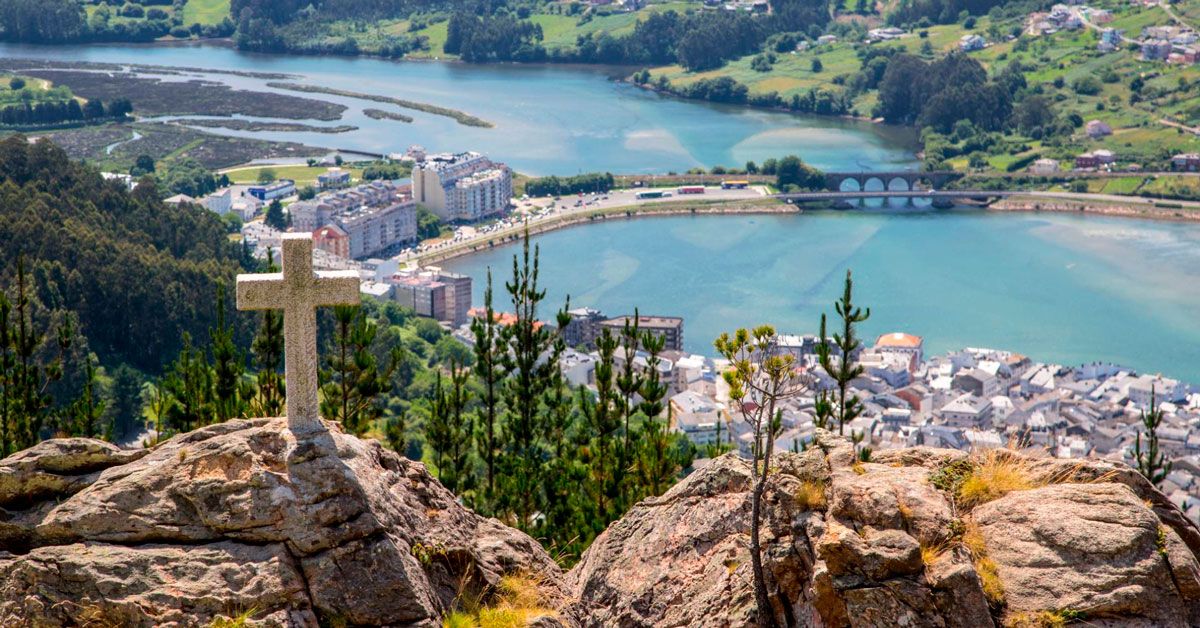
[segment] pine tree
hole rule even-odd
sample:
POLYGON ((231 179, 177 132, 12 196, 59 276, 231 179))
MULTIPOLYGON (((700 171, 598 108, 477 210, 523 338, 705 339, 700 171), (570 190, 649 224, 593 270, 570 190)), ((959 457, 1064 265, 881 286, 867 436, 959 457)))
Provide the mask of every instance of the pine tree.
MULTIPOLYGON (((566 378, 558 367, 550 375, 551 381, 545 399, 545 426, 543 431, 549 453, 542 489, 544 497, 542 535, 560 552, 577 553, 582 547, 579 543, 583 517, 579 487, 587 474, 579 459, 579 436, 573 428, 577 419, 571 390, 566 378)), ((558 313, 556 322, 560 331, 570 323, 569 302, 558 313)), ((562 333, 554 335, 554 352, 560 355, 566 350, 566 343, 562 333)))
POLYGON ((377 359, 371 350, 377 334, 377 325, 367 319, 360 306, 336 306, 334 310, 335 326, 334 340, 327 361, 329 368, 321 372, 325 383, 322 387, 321 415, 328 419, 339 421, 348 432, 358 435, 365 434, 372 422, 382 417, 383 411, 380 397, 391 390, 391 378, 402 358, 401 348, 395 346, 389 353, 389 365, 381 371, 377 359))
MULTIPOLYGON (((54 399, 49 392, 49 386, 63 378, 63 362, 74 335, 74 318, 70 314, 64 318, 57 331, 57 356, 47 363, 40 356, 48 334, 37 329, 33 313, 34 305, 30 291, 24 259, 19 257, 17 264, 16 302, 12 312, 16 315, 15 323, 9 321, 8 343, 12 366, 8 379, 4 402, 10 409, 9 419, 6 423, 11 431, 12 447, 16 450, 27 448, 39 442, 54 399)), ((6 439, 4 452, 7 456, 9 444, 6 439)))
POLYGON ((664 409, 663 401, 668 391, 668 385, 661 381, 659 366, 661 362, 660 354, 665 345, 665 337, 648 332, 643 334, 642 343, 647 355, 645 372, 640 390, 641 402, 638 409, 645 417, 642 438, 642 445, 637 464, 640 485, 643 493, 654 496, 661 495, 672 483, 681 468, 672 448, 672 437, 667 423, 658 420, 664 409))
POLYGON ((863 367, 856 362, 855 356, 861 345, 856 333, 856 325, 867 320, 870 315, 870 309, 863 310, 852 303, 852 280, 851 273, 848 269, 846 276, 843 295, 834 305, 842 325, 841 333, 835 333, 832 339, 832 346, 836 346, 840 351, 840 357, 835 366, 832 354, 831 343, 826 334, 826 317, 822 315, 820 325, 820 339, 817 348, 818 359, 821 366, 837 384, 837 399, 831 401, 826 398, 822 401, 832 404, 824 411, 835 420, 838 426, 839 434, 844 434, 845 425, 858 417, 862 410, 861 402, 856 395, 848 394, 850 383, 865 372, 863 367))
POLYGON ((778 406, 784 401, 800 393, 805 385, 793 355, 779 350, 777 337, 772 326, 762 326, 753 330, 739 329, 733 335, 723 334, 714 343, 719 353, 730 362, 730 368, 722 376, 730 386, 729 401, 751 428, 753 434, 751 471, 754 484, 752 495, 750 552, 754 579, 758 622, 760 626, 773 627, 776 623, 768 593, 769 588, 762 562, 760 539, 762 504, 770 473, 769 468, 775 441, 782 428, 782 411, 778 406))
MULTIPOLYGON (((250 403, 251 413, 261 417, 276 417, 284 414, 286 389, 284 377, 281 372, 284 356, 283 313, 276 310, 264 310, 262 316, 259 331, 252 344, 252 351, 257 369, 257 393, 250 403)), ((265 273, 278 272, 279 268, 274 261, 273 251, 268 249, 265 273)))
POLYGON ((111 387, 107 404, 107 420, 111 427, 114 437, 120 438, 144 427, 142 412, 143 405, 141 399, 142 377, 136 370, 124 363, 113 369, 111 387))
POLYGON ((484 316, 475 318, 471 324, 474 340, 475 363, 474 372, 482 387, 480 402, 478 431, 476 435, 476 446, 484 465, 485 472, 482 505, 488 512, 495 512, 497 458, 500 446, 498 421, 501 390, 505 375, 504 370, 505 340, 497 323, 493 306, 493 286, 490 268, 487 274, 487 284, 484 294, 484 316))
POLYGON ((217 316, 216 327, 211 330, 212 350, 214 369, 214 409, 217 421, 221 422, 244 416, 248 411, 247 400, 253 396, 253 391, 247 389, 243 379, 245 368, 245 356, 238 348, 233 337, 233 327, 226 322, 226 297, 224 285, 218 283, 217 292, 217 316))
POLYGON ((452 492, 459 495, 472 487, 471 446, 472 421, 466 409, 470 397, 467 389, 468 371, 451 362, 449 372, 449 389, 443 386, 442 372, 437 373, 435 395, 431 408, 431 414, 426 430, 427 443, 434 452, 434 458, 439 480, 452 492))
POLYGON ((516 319, 506 330, 507 350, 504 355, 504 364, 507 375, 504 390, 507 410, 504 433, 507 440, 503 465, 507 495, 517 528, 528 531, 533 523, 533 517, 543 505, 544 499, 539 490, 546 452, 544 434, 543 399, 552 382, 552 375, 558 368, 560 354, 554 333, 537 319, 538 306, 545 299, 545 291, 538 287, 539 266, 536 247, 531 257, 528 232, 526 232, 522 256, 513 258, 513 279, 506 284, 516 319))
POLYGON ((111 440, 113 435, 111 425, 107 429, 103 429, 103 419, 106 403, 99 399, 100 394, 97 388, 97 371, 93 356, 87 356, 83 367, 84 375, 84 381, 82 390, 78 398, 68 406, 65 424, 62 429, 67 435, 91 438, 98 438, 102 436, 111 440))
POLYGON ((406 455, 408 441, 406 431, 407 427, 406 422, 407 417, 406 412, 402 411, 397 413, 388 420, 385 427, 385 437, 389 446, 394 451, 401 456, 406 455))
POLYGON ((705 457, 712 459, 720 456, 733 450, 732 439, 732 434, 728 442, 722 440, 722 426, 725 420, 719 417, 716 423, 714 441, 705 446, 705 457))
POLYGON ((13 348, 13 331, 10 324, 10 318, 12 311, 12 306, 6 294, 0 290, 0 458, 7 457, 12 449, 13 440, 10 428, 11 422, 10 414, 14 406, 14 399, 16 368, 16 357, 13 348))
POLYGON ((275 199, 270 202, 266 211, 264 219, 265 224, 270 227, 279 231, 285 231, 288 225, 288 221, 283 211, 283 206, 279 200, 275 199))
POLYGON ((169 428, 168 423, 171 409, 175 402, 169 391, 164 378, 160 378, 148 383, 143 387, 142 394, 144 404, 152 415, 154 423, 155 434, 153 442, 146 442, 147 447, 162 441, 169 428))
POLYGON ((1136 436, 1134 454, 1138 471, 1154 485, 1160 486, 1172 469, 1172 462, 1166 459, 1165 454, 1160 451, 1157 431, 1161 425, 1164 414, 1161 408, 1157 406, 1154 388, 1152 387, 1149 411, 1142 411, 1141 419, 1144 427, 1146 446, 1143 450, 1143 433, 1139 432, 1136 436))
POLYGON ((204 352, 193 346, 190 334, 184 332, 183 337, 183 348, 163 381, 163 387, 172 400, 165 405, 166 426, 174 432, 185 432, 213 423, 214 417, 213 372, 205 357, 204 352))
POLYGON ((619 507, 623 512, 630 504, 631 479, 628 474, 633 470, 637 453, 637 437, 631 424, 631 419, 636 409, 634 399, 642 387, 643 374, 637 369, 636 360, 640 337, 639 323, 640 315, 636 308, 631 322, 626 317, 621 333, 621 341, 623 362, 615 383, 620 394, 620 406, 623 422, 623 437, 619 451, 616 477, 621 499, 619 507))
POLYGON ((592 533, 596 533, 617 516, 616 502, 619 497, 619 488, 615 476, 619 445, 616 441, 617 433, 621 426, 621 415, 619 407, 619 395, 615 388, 615 354, 618 341, 606 327, 596 341, 598 357, 594 372, 596 395, 591 395, 584 386, 579 389, 579 402, 583 426, 589 442, 584 461, 588 468, 587 492, 595 512, 591 519, 598 524, 592 533))

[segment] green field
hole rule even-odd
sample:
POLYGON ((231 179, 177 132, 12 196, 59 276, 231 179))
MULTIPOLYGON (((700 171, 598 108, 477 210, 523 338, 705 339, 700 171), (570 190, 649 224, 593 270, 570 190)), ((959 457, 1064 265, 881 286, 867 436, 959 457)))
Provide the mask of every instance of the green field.
POLYGON ((182 12, 183 23, 187 25, 198 23, 203 25, 218 24, 230 15, 230 0, 187 0, 182 12))
POLYGON ((28 77, 19 77, 25 81, 25 86, 21 89, 15 90, 10 87, 10 82, 15 75, 0 73, 0 107, 19 104, 35 104, 41 102, 61 102, 75 97, 69 88, 65 86, 53 86, 48 80, 28 77))
MULTIPOLYGON (((260 166, 245 168, 238 168, 225 171, 231 182, 239 184, 256 183, 260 172, 268 169, 274 171, 277 178, 294 180, 298 186, 315 185, 318 175, 325 173, 328 168, 321 166, 311 167, 304 165, 295 165, 293 166, 260 166)), ((361 181, 362 169, 349 166, 343 167, 350 172, 353 181, 361 181)))
MULTIPOLYGON (((775 54, 776 61, 769 72, 760 72, 753 69, 751 64, 758 53, 732 61, 717 69, 701 72, 689 72, 677 65, 667 66, 651 69, 651 79, 656 80, 665 75, 673 87, 679 88, 701 79, 727 76, 747 86, 751 94, 777 93, 784 98, 813 89, 834 93, 842 93, 845 89, 838 81, 859 71, 861 66, 857 53, 862 43, 839 41, 831 44, 815 45, 805 50, 775 54), (819 59, 822 67, 820 72, 812 72, 814 59, 819 59)), ((916 33, 890 42, 870 45, 897 46, 918 55, 926 41, 937 54, 956 47, 960 37, 967 32, 960 24, 934 26, 924 29, 925 38, 916 33)), ((856 96, 853 110, 859 115, 868 117, 877 99, 874 91, 856 96)), ((974 31, 981 31, 988 26, 987 18, 980 18, 974 31)))

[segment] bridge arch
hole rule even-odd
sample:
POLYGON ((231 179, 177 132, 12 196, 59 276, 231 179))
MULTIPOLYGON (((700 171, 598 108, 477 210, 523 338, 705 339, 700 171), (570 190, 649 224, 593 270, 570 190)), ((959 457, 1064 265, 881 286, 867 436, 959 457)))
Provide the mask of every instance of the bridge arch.
POLYGON ((963 173, 952 171, 862 171, 858 172, 825 172, 826 189, 833 191, 851 191, 866 190, 872 180, 879 180, 882 189, 897 191, 904 191, 916 189, 925 190, 941 189, 950 182, 961 177, 963 173), (907 187, 898 189, 897 180, 903 181, 907 187), (850 180, 857 184, 857 189, 846 185, 850 180))
POLYGON ((883 178, 876 176, 868 176, 862 182, 862 190, 867 191, 882 191, 888 189, 883 178))
POLYGON ((855 192, 862 191, 862 184, 857 178, 849 177, 841 179, 837 186, 836 191, 849 192, 855 192))
POLYGON ((912 182, 909 177, 899 176, 894 176, 887 181, 887 189, 890 191, 909 191, 913 189, 912 182))

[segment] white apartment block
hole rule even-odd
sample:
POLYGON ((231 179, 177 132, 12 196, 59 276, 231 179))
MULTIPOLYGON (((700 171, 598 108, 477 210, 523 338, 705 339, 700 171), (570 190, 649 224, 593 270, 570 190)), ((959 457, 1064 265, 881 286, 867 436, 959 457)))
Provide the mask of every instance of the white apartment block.
POLYGON ((467 153, 429 155, 413 169, 413 199, 428 208, 444 220, 475 221, 498 214, 507 208, 512 196, 512 174, 505 165, 496 163, 479 153, 467 153))

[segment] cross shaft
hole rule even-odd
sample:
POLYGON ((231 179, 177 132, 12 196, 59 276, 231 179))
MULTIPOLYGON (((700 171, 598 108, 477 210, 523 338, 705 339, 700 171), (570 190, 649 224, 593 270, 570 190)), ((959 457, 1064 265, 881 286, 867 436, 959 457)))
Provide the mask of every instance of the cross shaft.
POLYGON ((359 304, 359 277, 356 271, 312 271, 312 236, 308 233, 290 233, 282 235, 282 273, 242 274, 237 276, 237 309, 242 310, 259 310, 276 309, 284 311, 286 405, 289 427, 295 432, 307 432, 320 429, 318 391, 318 361, 315 307, 359 304))

